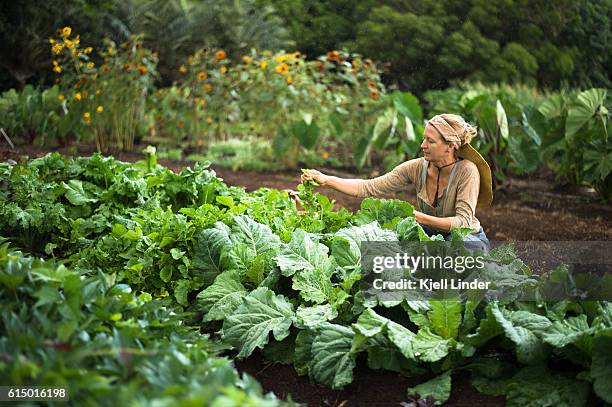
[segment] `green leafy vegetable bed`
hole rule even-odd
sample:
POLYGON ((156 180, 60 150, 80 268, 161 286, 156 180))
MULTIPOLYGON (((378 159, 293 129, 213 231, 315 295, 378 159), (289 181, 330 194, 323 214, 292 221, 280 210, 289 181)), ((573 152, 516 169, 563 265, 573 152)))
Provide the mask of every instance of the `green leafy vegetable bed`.
MULTIPOLYGON (((504 301, 379 301, 365 296, 361 289, 361 241, 431 241, 413 219, 411 205, 401 201, 365 199, 359 212, 332 211, 333 203, 304 184, 299 187, 305 212, 298 212, 286 192, 262 188, 252 193, 225 185, 211 170, 197 166, 177 174, 156 164, 155 155, 131 165, 101 155, 72 159, 52 154, 19 165, 0 164, 0 235, 7 239, 0 252, 0 299, 3 311, 0 328, 0 377, 3 384, 68 384, 75 398, 97 404, 197 401, 215 405, 274 405, 282 403, 263 394, 251 378, 238 376, 226 359, 215 356, 224 349, 241 359, 260 348, 271 361, 293 364, 297 373, 334 389, 350 384, 358 355, 363 354, 370 368, 390 370, 407 376, 433 372, 436 378, 406 391, 408 396, 432 397, 439 405, 450 396, 452 372, 468 371, 476 388, 483 393, 506 396, 509 406, 577 406, 612 400, 612 303, 591 301, 521 302, 516 299, 525 287, 537 291, 542 277, 533 275, 508 246, 488 254, 486 271, 504 293, 504 301)), ((465 231, 454 230, 452 239, 461 240, 465 231)), ((561 278, 568 272, 559 268, 554 274, 561 278)))

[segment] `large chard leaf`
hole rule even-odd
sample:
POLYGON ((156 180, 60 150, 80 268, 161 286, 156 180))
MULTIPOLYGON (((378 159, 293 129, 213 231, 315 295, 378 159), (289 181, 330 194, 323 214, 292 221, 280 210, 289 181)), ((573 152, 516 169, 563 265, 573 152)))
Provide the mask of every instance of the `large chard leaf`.
POLYGON ((586 335, 595 330, 588 327, 587 316, 583 314, 576 317, 572 317, 552 323, 542 335, 544 342, 559 348, 576 342, 586 335))
POLYGON ((361 255, 361 243, 369 241, 396 241, 397 237, 394 232, 387 230, 381 229, 376 221, 362 226, 355 226, 348 228, 341 229, 336 233, 332 242, 332 253, 338 264, 342 267, 355 269, 360 267, 361 255))
POLYGON ((351 351, 352 344, 354 333, 350 328, 340 325, 328 323, 324 323, 319 326, 310 351, 312 359, 308 368, 310 377, 315 381, 326 385, 334 389, 339 389, 351 383, 353 379, 353 370, 355 366, 355 360, 356 354, 351 351))
POLYGON ((202 321, 206 322, 216 320, 222 320, 233 313, 239 307, 242 302, 242 298, 247 295, 247 291, 240 282, 238 273, 234 271, 227 271, 217 276, 213 284, 201 292, 197 296, 197 301, 202 310, 206 313, 202 321))
POLYGON ((363 225, 378 221, 384 228, 393 229, 398 222, 405 218, 412 216, 414 208, 407 202, 395 199, 382 199, 366 198, 361 203, 360 210, 354 215, 353 222, 357 225, 363 225))
POLYGON ((360 316, 357 322, 353 324, 353 328, 357 334, 353 343, 353 349, 366 348, 372 345, 364 339, 376 338, 374 337, 385 336, 396 347, 402 355, 408 359, 415 359, 413 347, 413 342, 415 334, 403 326, 393 321, 379 315, 373 310, 368 307, 360 316))
POLYGON ((497 307, 493 307, 492 312, 497 321, 503 329, 506 337, 515 343, 517 359, 522 363, 529 364, 543 359, 546 355, 546 349, 544 345, 537 334, 540 334, 550 326, 551 322, 545 317, 525 311, 511 311, 501 310, 497 307))
POLYGON ((291 242, 283 247, 278 255, 274 257, 277 264, 280 268, 283 275, 290 276, 299 271, 310 271, 319 270, 326 271, 333 268, 333 264, 328 256, 328 247, 312 240, 304 230, 298 229, 293 233, 291 242))
POLYGON ((414 355, 421 360, 427 362, 435 362, 447 356, 452 345, 451 340, 445 339, 433 333, 426 327, 419 330, 413 341, 413 347, 414 355))
POLYGON ((206 229, 195 235, 194 256, 192 264, 195 272, 200 273, 204 276, 205 285, 211 284, 216 276, 222 272, 221 258, 223 251, 231 247, 231 242, 229 236, 229 228, 223 223, 217 222, 214 228, 206 229))
POLYGON ((436 301, 430 301, 431 309, 428 314, 434 332, 446 339, 455 339, 457 336, 459 328, 461 324, 461 315, 462 307, 461 302, 452 300, 440 300, 436 301))
POLYGON ((247 357, 257 348, 263 348, 268 342, 270 331, 279 342, 289 335, 289 329, 295 318, 293 306, 285 297, 276 295, 267 288, 262 287, 253 291, 242 300, 242 304, 230 315, 225 319, 222 330, 222 339, 239 348, 238 358, 247 357))

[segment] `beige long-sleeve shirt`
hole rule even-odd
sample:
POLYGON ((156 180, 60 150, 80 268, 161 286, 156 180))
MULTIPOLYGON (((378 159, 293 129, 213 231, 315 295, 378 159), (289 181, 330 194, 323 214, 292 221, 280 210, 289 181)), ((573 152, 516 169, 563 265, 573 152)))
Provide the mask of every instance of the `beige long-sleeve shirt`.
POLYGON ((417 204, 418 210, 426 214, 438 217, 450 217, 452 227, 470 227, 476 234, 480 229, 480 221, 474 216, 479 192, 480 176, 475 164, 468 160, 462 159, 453 168, 447 185, 438 201, 438 207, 434 209, 429 200, 426 189, 426 179, 429 162, 423 158, 417 158, 402 163, 386 174, 369 180, 360 180, 358 187, 358 196, 363 197, 402 191, 410 181, 415 184, 417 195, 417 204))

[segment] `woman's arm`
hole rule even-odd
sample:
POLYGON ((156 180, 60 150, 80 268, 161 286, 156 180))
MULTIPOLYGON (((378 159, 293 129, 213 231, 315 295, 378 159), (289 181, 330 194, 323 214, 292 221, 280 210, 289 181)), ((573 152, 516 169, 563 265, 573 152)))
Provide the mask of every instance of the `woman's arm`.
POLYGON ((452 217, 438 217, 426 214, 416 210, 414 212, 415 220, 420 224, 437 230, 446 231, 450 231, 452 224, 452 217))
POLYGON ((421 159, 413 159, 400 164, 391 171, 381 176, 371 179, 345 179, 333 176, 323 174, 316 170, 308 170, 302 177, 302 182, 312 180, 317 182, 322 185, 328 186, 349 195, 361 197, 382 195, 388 193, 400 191, 405 189, 409 182, 413 182, 421 159))
POLYGON ((346 194, 354 196, 358 196, 359 192, 360 184, 364 180, 356 179, 346 179, 338 177, 326 175, 316 170, 308 170, 301 178, 302 182, 307 181, 315 181, 322 186, 327 186, 346 194))

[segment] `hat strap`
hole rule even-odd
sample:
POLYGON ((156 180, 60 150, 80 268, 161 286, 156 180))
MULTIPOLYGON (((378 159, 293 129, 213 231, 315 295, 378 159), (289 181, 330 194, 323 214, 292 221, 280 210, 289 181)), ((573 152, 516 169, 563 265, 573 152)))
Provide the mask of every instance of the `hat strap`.
POLYGON ((436 184, 436 189, 433 203, 433 207, 436 208, 438 203, 438 202, 439 182, 441 173, 441 169, 457 163, 460 160, 456 160, 456 161, 440 167, 438 167, 434 165, 438 170, 438 172, 436 184))

